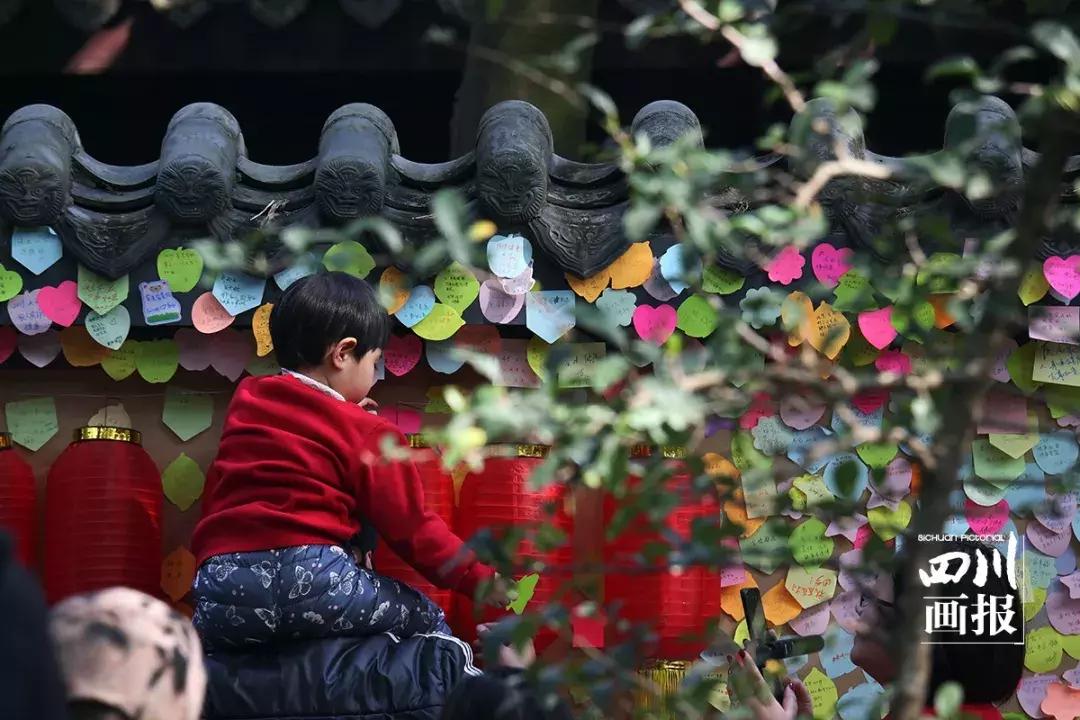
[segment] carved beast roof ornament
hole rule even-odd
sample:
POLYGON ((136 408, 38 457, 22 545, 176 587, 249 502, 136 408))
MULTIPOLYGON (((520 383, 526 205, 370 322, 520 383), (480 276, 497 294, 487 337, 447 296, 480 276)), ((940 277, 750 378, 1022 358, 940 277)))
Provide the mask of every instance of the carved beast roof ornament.
MULTIPOLYGON (((831 101, 819 98, 808 102, 804 111, 792 121, 793 139, 802 149, 802 154, 791 162, 792 171, 803 180, 810 177, 819 164, 845 156, 883 166, 890 171, 890 178, 881 180, 844 174, 829 181, 820 195, 834 229, 840 228, 853 243, 867 246, 879 255, 887 255, 891 247, 898 247, 899 240, 888 233, 900 216, 916 212, 935 212, 949 218, 956 236, 985 236, 1010 227, 1018 210, 1025 171, 1035 163, 1039 154, 1023 147, 1020 125, 1014 110, 998 97, 984 96, 956 105, 946 119, 943 149, 930 155, 899 158, 876 154, 866 148, 861 119, 852 110, 841 115, 831 101), (933 181, 925 169, 950 161, 983 171, 986 182, 986 195, 973 197, 933 181)), ((1039 256, 1075 254, 1076 239, 1046 238, 1039 256)), ((1063 195, 1070 196, 1066 180, 1080 172, 1080 156, 1069 161, 1062 187, 1063 195)), ((935 248, 959 252, 963 248, 935 248)))
MULTIPOLYGON (((157 161, 134 167, 109 166, 85 154, 72 121, 59 109, 43 105, 27 106, 11 116, 0 134, 0 216, 11 226, 52 226, 73 255, 89 268, 106 277, 117 278, 148 261, 176 234, 214 236, 227 242, 260 223, 255 220, 270 206, 282 223, 336 225, 370 215, 383 215, 400 226, 409 242, 423 242, 436 235, 429 208, 432 195, 442 187, 458 187, 502 227, 531 231, 540 248, 565 271, 588 276, 610 263, 626 248, 621 219, 627 198, 626 180, 613 163, 582 164, 555 156, 548 121, 536 107, 516 100, 493 106, 480 123, 475 152, 445 163, 421 164, 402 158, 393 121, 375 106, 357 103, 340 107, 324 123, 316 158, 291 166, 265 166, 249 159, 240 126, 226 109, 206 102, 183 107, 169 122, 157 161)), ((677 103, 654 103, 641 112, 633 125, 662 145, 688 130, 700 141, 700 127, 691 110, 677 103)))
MULTIPOLYGON (((555 155, 548 121, 538 109, 523 101, 508 101, 492 107, 479 123, 475 151, 443 163, 416 163, 402 156, 393 122, 378 107, 351 103, 332 113, 323 126, 316 157, 294 165, 270 166, 249 159, 238 121, 224 108, 207 102, 190 105, 177 112, 167 127, 158 159, 140 166, 111 166, 85 153, 73 122, 59 109, 44 105, 27 106, 12 114, 0 132, 0 243, 15 226, 52 226, 74 258, 104 277, 117 278, 152 260, 160 249, 201 236, 232 242, 267 224, 337 225, 375 214, 396 223, 408 243, 424 243, 437 235, 429 204, 440 188, 455 187, 503 232, 525 232, 559 270, 586 278, 608 265, 628 247, 622 220, 630 199, 626 178, 616 163, 581 163, 555 155)), ((813 100, 793 122, 793 138, 804 151, 787 161, 795 175, 808 179, 819 165, 842 154, 889 168, 890 176, 882 181, 844 174, 829 180, 820 197, 830 219, 829 241, 838 245, 865 245, 886 256, 900 239, 889 236, 903 215, 928 210, 943 211, 962 236, 979 236, 1008 227, 1016 210, 1023 173, 1037 156, 1022 147, 1015 113, 999 99, 986 98, 956 107, 948 118, 942 154, 974 159, 990 180, 988 194, 973 200, 933 181, 925 169, 927 158, 891 158, 866 149, 860 119, 853 113, 840 115, 829 101, 813 100)), ((703 135, 696 115, 681 103, 660 100, 643 108, 632 121, 632 132, 646 134, 654 145, 665 145, 685 136, 700 147, 703 135)), ((734 188, 717 187, 716 212, 737 212, 750 205, 734 188)), ((1073 253, 1074 238, 1047 238, 1043 254, 1073 253)), ((743 274, 755 271, 744 258, 722 257, 720 262, 743 274)), ((1069 162, 1069 176, 1080 171, 1080 159, 1069 162)))

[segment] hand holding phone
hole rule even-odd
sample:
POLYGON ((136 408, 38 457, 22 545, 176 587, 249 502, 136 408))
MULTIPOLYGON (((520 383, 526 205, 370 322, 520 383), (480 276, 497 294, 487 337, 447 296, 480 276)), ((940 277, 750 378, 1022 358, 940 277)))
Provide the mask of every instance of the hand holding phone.
POLYGON ((781 675, 764 672, 769 660, 782 661, 788 658, 820 652, 824 646, 823 636, 793 636, 777 638, 775 634, 768 630, 760 593, 757 588, 747 588, 740 592, 750 638, 748 642, 757 672, 763 679, 767 675, 772 675, 772 695, 779 701, 785 693, 785 684, 781 675))
POLYGON ((808 691, 800 680, 792 678, 780 683, 778 695, 774 687, 765 679, 747 651, 741 651, 733 658, 729 673, 729 684, 735 700, 743 707, 751 711, 755 720, 793 720, 800 717, 811 717, 813 713, 813 705, 808 691))

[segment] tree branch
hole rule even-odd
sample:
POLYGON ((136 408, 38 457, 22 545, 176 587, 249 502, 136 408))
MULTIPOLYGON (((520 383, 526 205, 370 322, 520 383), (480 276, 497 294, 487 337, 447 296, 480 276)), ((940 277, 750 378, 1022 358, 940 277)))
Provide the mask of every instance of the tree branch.
POLYGON ((888 168, 881 164, 850 157, 842 157, 838 159, 819 164, 810 178, 799 189, 794 201, 795 207, 801 210, 806 210, 831 179, 846 175, 854 175, 882 180, 889 178, 891 174, 888 168))
MULTIPOLYGON (((734 26, 721 23, 718 17, 709 12, 696 0, 679 0, 680 7, 689 17, 706 29, 721 34, 742 56, 747 40, 746 36, 739 32, 734 26)), ((780 88, 794 112, 801 112, 805 107, 805 99, 788 74, 781 69, 773 58, 762 60, 760 66, 765 75, 780 88)))
MULTIPOLYGON (((953 384, 942 389, 948 396, 939 399, 939 406, 944 407, 943 432, 935 441, 936 467, 924 469, 919 512, 913 516, 909 537, 940 532, 950 512, 949 497, 957 486, 958 472, 966 455, 973 428, 973 409, 990 383, 986 372, 1009 336, 1009 325, 1016 319, 1000 312, 991 302, 966 346, 983 353, 975 359, 973 380, 953 384), (976 338, 989 331, 991 342, 983 343, 976 338)), ((1060 181, 1067 157, 1067 124, 1070 118, 1052 114, 1045 123, 1043 153, 1026 180, 1014 242, 1009 245, 1005 257, 1022 263, 1033 256, 1040 240, 1046 233, 1059 199, 1060 181)), ((907 592, 900 599, 900 613, 903 620, 897 624, 899 659, 891 716, 897 720, 917 720, 925 709, 930 674, 931 652, 918 619, 923 611, 923 599, 918 592, 907 592)), ((922 584, 917 572, 928 565, 932 545, 911 541, 902 571, 906 588, 916 588, 922 584)), ((1020 273, 1015 273, 988 290, 999 297, 1014 298, 1020 283, 1020 273)))

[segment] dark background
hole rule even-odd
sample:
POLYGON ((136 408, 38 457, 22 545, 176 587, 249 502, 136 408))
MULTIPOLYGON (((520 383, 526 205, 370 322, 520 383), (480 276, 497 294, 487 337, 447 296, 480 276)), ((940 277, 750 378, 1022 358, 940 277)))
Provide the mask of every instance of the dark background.
MULTIPOLYGON (((129 4, 112 26, 130 21, 130 37, 108 73, 92 76, 64 74, 63 69, 91 36, 66 24, 45 0, 33 3, 0 30, 0 117, 26 104, 40 102, 59 106, 75 120, 85 148, 102 162, 136 165, 156 159, 168 119, 187 102, 210 101, 224 105, 239 119, 252 160, 277 164, 298 162, 314 156, 322 123, 334 109, 347 102, 371 102, 384 110, 395 123, 405 157, 431 163, 448 159, 453 105, 462 77, 467 26, 423 0, 412 0, 383 26, 370 31, 345 16, 335 3, 316 0, 310 10, 284 29, 272 30, 253 20, 240 2, 219 7, 192 27, 182 30, 142 2, 129 4), (454 27, 462 41, 448 48, 424 40, 431 26, 454 27)), ((640 107, 655 99, 676 99, 689 105, 703 121, 709 146, 746 147, 773 122, 786 122, 790 115, 777 101, 765 98, 768 85, 758 70, 740 65, 717 67, 729 50, 722 42, 706 46, 694 39, 656 41, 632 52, 616 29, 634 17, 614 0, 601 0, 600 22, 607 31, 595 54, 591 82, 610 93, 627 122, 640 107)), ((936 27, 922 20, 900 22, 891 45, 879 55, 878 102, 867 123, 868 145, 878 153, 900 154, 939 149, 952 86, 945 81, 925 82, 929 64, 946 54, 969 53, 984 59, 1023 40, 1006 4, 991 27, 936 27)), ((862 19, 837 20, 821 3, 807 2, 805 11, 779 29, 784 50, 780 63, 789 71, 805 70, 861 27, 862 19)), ((600 143, 603 133, 591 122, 588 140, 600 143)))

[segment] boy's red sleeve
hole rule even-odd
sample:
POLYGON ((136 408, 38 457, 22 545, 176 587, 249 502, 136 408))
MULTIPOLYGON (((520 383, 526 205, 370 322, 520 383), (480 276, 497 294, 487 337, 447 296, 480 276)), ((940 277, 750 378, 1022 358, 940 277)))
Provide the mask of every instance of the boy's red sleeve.
POLYGON ((408 460, 390 460, 382 458, 381 439, 390 434, 400 447, 407 447, 404 436, 395 428, 387 424, 370 435, 372 441, 366 449, 371 453, 368 462, 364 462, 359 474, 357 494, 362 511, 388 545, 403 559, 439 588, 455 590, 472 597, 481 581, 493 576, 493 570, 480 562, 439 515, 425 508, 423 485, 415 464, 408 460))

